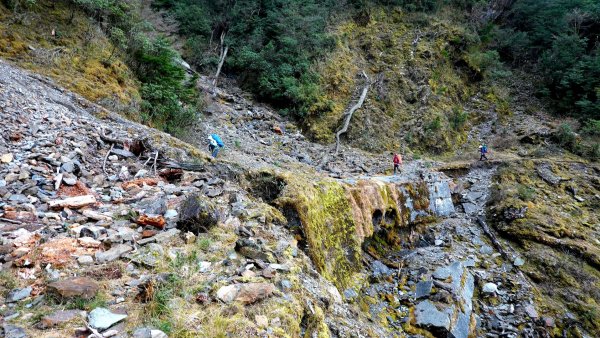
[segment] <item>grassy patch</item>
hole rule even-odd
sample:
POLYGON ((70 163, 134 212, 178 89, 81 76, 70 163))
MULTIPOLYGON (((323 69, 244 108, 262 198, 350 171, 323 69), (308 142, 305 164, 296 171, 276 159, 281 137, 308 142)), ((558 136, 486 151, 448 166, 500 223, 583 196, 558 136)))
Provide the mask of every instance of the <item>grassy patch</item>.
POLYGON ((9 271, 5 270, 4 271, 0 271, 0 297, 4 298, 11 290, 19 286, 18 280, 14 274, 9 271))

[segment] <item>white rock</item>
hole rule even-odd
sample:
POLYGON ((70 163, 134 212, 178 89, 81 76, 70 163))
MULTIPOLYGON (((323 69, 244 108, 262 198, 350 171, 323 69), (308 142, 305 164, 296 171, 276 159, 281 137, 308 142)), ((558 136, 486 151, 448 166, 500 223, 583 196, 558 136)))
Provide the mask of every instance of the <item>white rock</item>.
POLYGON ((151 330, 151 338, 168 338, 167 334, 166 334, 160 330, 151 330))
POLYGON ((234 301, 239 291, 239 285, 233 284, 232 285, 224 286, 220 288, 217 292, 217 297, 222 301, 226 303, 230 303, 234 301))
POLYGON ((106 338, 111 337, 112 337, 116 336, 119 332, 119 331, 112 329, 114 330, 108 330, 102 333, 102 336, 106 338))
POLYGON ((0 156, 0 161, 3 163, 8 163, 12 162, 12 161, 14 157, 12 153, 8 153, 0 156))
POLYGON ((212 264, 212 263, 207 261, 203 261, 199 263, 199 271, 202 273, 208 272, 209 271, 212 264))
POLYGON ((264 328, 268 326, 269 320, 268 322, 268 317, 264 315, 256 315, 255 318, 256 323, 258 327, 264 328))
POLYGON ((498 288, 496 284, 492 283, 487 283, 483 286, 482 291, 485 293, 494 293, 498 291, 498 288))
POLYGON ((168 219, 176 217, 178 214, 176 210, 170 209, 165 212, 164 217, 168 219))
POLYGON ((145 177, 148 173, 148 170, 142 169, 141 169, 135 174, 134 178, 141 178, 145 177))
POLYGON ((78 257, 77 262, 78 260, 79 265, 84 266, 95 264, 94 263, 93 257, 92 257, 88 255, 85 255, 83 256, 78 257))

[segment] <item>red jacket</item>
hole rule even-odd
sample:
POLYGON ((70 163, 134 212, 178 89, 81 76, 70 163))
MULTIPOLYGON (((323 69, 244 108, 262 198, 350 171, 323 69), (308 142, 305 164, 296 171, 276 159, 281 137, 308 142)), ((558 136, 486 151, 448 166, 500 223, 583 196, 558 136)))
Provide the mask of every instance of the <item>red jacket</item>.
POLYGON ((396 164, 402 164, 402 159, 400 155, 396 154, 395 156, 394 154, 393 163, 396 164))

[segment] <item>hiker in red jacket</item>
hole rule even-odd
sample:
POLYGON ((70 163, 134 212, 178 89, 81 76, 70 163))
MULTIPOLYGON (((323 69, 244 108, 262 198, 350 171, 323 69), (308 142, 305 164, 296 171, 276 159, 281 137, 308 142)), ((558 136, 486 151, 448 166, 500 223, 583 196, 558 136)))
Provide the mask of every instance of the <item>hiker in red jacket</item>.
POLYGON ((402 164, 402 159, 401 155, 397 154, 394 154, 393 160, 394 168, 394 174, 395 176, 396 172, 400 173, 400 167, 402 164))

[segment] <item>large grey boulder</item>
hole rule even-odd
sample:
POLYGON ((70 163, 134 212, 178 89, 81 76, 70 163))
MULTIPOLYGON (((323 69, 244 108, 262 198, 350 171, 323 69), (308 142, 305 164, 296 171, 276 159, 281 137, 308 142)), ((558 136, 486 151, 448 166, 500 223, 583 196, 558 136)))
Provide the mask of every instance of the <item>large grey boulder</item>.
POLYGON ((120 244, 113 247, 107 251, 101 252, 96 252, 95 257, 97 262, 101 264, 102 263, 113 261, 119 258, 123 255, 134 250, 131 246, 124 244, 120 244))
MULTIPOLYGON (((453 295, 451 303, 435 303, 429 300, 424 300, 417 304, 414 309, 415 317, 417 326, 425 328, 438 336, 458 338, 467 338, 471 330, 471 319, 473 312, 472 298, 473 298, 475 285, 473 276, 466 268, 462 262, 455 262, 450 265, 438 268, 433 272, 433 277, 445 285, 445 288, 453 295)), ((421 282, 417 287, 419 296, 423 297, 427 294, 427 290, 431 286, 426 282, 421 282)))
POLYGON ((6 297, 6 301, 7 303, 11 303, 19 301, 29 297, 32 291, 32 287, 28 285, 28 287, 20 289, 15 289, 9 292, 6 297))
POLYGON ((88 316, 89 325, 94 328, 99 330, 103 330, 107 329, 113 325, 125 319, 128 315, 114 313, 109 310, 105 308, 101 308, 99 307, 90 312, 88 316))
POLYGON ((206 232, 220 221, 220 212, 214 203, 210 201, 207 197, 197 194, 193 194, 186 199, 181 205, 179 213, 180 216, 177 224, 177 228, 183 231, 188 231, 196 234, 206 232))
POLYGON ((6 323, 4 324, 3 325, 3 329, 4 333, 3 337, 8 338, 24 338, 28 337, 28 336, 23 328, 13 325, 6 323))
POLYGON ((426 178, 427 186, 428 186, 430 203, 429 208, 432 213, 437 216, 444 217, 454 214, 455 210, 453 202, 448 178, 444 175, 440 173, 429 173, 426 178))

